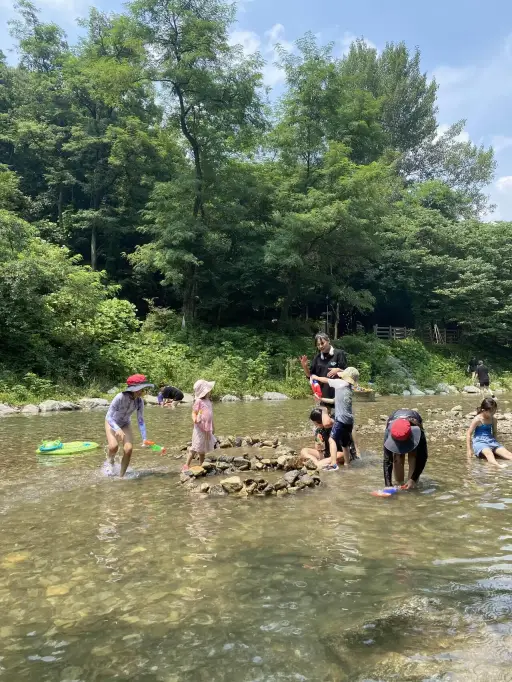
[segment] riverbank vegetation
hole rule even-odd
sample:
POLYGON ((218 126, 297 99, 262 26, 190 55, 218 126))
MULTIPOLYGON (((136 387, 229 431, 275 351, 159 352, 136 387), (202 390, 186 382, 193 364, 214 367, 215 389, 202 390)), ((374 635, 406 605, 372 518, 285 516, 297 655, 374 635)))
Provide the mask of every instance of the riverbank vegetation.
POLYGON ((490 209, 484 190, 494 173, 493 151, 464 139, 462 120, 441 131, 436 118, 436 83, 422 71, 419 51, 391 42, 380 53, 360 39, 340 58, 335 45, 322 45, 308 33, 290 51, 277 47, 285 85, 276 98, 265 89, 263 59, 235 44, 233 7, 218 0, 132 0, 123 14, 104 14, 93 8, 82 22, 82 39, 71 46, 61 26, 43 23, 29 0, 18 0, 18 20, 10 24, 19 59, 13 64, 0 54, 0 309, 1 377, 10 399, 84 390, 91 384, 102 390, 135 370, 145 372, 154 380, 169 379, 187 389, 200 374, 218 380, 220 392, 247 393, 278 388, 293 396, 307 391, 297 364, 289 361, 308 348, 328 299, 331 315, 352 358, 382 390, 394 390, 400 383, 384 357, 393 354, 425 388, 440 380, 461 384, 468 353, 462 348, 450 357, 414 342, 386 345, 350 332, 377 322, 411 326, 458 325, 468 343, 486 350, 510 346, 512 325, 512 224, 483 222, 490 209))

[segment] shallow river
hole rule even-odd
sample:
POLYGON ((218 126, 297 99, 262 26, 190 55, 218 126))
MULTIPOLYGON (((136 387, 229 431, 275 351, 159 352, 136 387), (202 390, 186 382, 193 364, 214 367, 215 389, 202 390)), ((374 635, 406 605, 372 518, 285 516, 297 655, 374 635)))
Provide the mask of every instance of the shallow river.
MULTIPOLYGON (((467 465, 463 443, 448 440, 430 443, 430 456, 420 490, 387 499, 374 498, 368 493, 382 485, 380 436, 360 437, 364 462, 354 470, 325 473, 320 488, 283 498, 201 499, 176 485, 181 461, 137 449, 132 462, 136 476, 122 482, 102 474, 102 450, 47 466, 33 454, 42 438, 104 440, 102 412, 6 418, 0 424, 0 680, 196 682, 316 681, 320 682, 455 681, 512 681, 512 468, 496 471, 476 460, 467 465)), ((290 401, 282 404, 216 405, 215 420, 219 435, 292 432, 306 428, 310 401, 290 401)), ((148 437, 167 445, 184 443, 191 435, 189 407, 173 410, 147 409, 148 437)), ((360 424, 402 405, 403 399, 381 399, 373 404, 356 403, 356 419, 360 424)), ((450 407, 461 402, 467 412, 475 407, 475 399, 456 397, 417 399, 412 407, 450 407)))

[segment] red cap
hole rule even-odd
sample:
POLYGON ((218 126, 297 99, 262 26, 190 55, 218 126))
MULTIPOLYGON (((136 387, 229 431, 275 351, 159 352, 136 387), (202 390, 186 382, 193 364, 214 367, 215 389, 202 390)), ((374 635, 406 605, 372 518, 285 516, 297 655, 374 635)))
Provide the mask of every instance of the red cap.
POLYGON ((147 379, 145 375, 140 374, 136 374, 129 377, 128 377, 126 382, 128 386, 132 386, 145 383, 147 382, 147 379))
POLYGON ((412 434, 411 426, 408 420, 404 419, 397 419, 391 424, 390 434, 393 439, 397 441, 405 441, 410 439, 412 434))

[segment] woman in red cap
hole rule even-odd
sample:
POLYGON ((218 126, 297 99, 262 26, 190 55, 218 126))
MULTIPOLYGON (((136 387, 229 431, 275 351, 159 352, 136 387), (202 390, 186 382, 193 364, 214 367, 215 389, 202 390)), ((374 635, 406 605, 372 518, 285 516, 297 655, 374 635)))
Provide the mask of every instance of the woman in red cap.
POLYGON ((142 374, 135 374, 127 378, 127 387, 115 396, 107 412, 105 426, 108 445, 108 459, 113 471, 115 460, 120 441, 123 445, 123 455, 120 472, 120 477, 124 477, 130 461, 133 449, 133 438, 131 426, 131 416, 136 410, 139 428, 143 443, 146 439, 146 429, 144 419, 144 402, 142 396, 147 388, 153 387, 142 374))
POLYGON ((411 489, 416 488, 418 480, 425 467, 428 457, 427 443, 421 416, 417 411, 406 409, 398 409, 388 419, 384 439, 384 480, 387 487, 392 486, 392 478, 393 470, 397 485, 403 485, 405 481, 405 455, 408 455, 409 474, 406 488, 411 489))

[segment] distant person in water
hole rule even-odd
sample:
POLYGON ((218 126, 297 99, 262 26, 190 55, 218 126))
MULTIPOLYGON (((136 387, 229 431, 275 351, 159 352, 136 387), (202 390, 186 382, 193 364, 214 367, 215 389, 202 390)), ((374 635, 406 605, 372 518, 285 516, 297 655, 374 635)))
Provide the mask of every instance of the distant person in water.
POLYGON ((422 416, 416 411, 403 408, 395 411, 389 416, 386 426, 383 445, 384 455, 383 465, 384 471, 384 479, 386 487, 392 486, 393 473, 397 485, 404 485, 409 489, 416 488, 419 479, 425 467, 428 457, 427 441, 423 428, 422 416), (408 480, 405 485, 405 460, 406 454, 408 458, 408 480))
POLYGON ((121 463, 120 478, 124 477, 132 455, 133 447, 133 437, 131 425, 131 415, 136 411, 138 424, 143 444, 146 439, 146 428, 144 420, 144 403, 143 396, 147 388, 152 388, 153 384, 147 382, 146 377, 140 373, 127 378, 127 387, 115 396, 110 405, 106 416, 105 427, 108 446, 108 460, 113 472, 116 456, 120 442, 123 447, 123 455, 121 463))
POLYGON ((183 392, 179 389, 175 387, 164 384, 161 384, 159 390, 158 398, 158 402, 161 407, 166 407, 173 408, 179 403, 183 400, 184 396, 183 392))
POLYGON ((466 435, 467 453, 469 459, 471 456, 471 451, 473 450, 475 457, 484 458, 490 463, 502 468, 507 464, 496 462, 496 456, 508 460, 512 460, 512 453, 497 441, 497 421, 495 416, 498 408, 496 400, 492 398, 485 398, 482 402, 475 417, 472 421, 466 435))
POLYGON ((476 371, 478 363, 477 359, 474 357, 469 360, 467 369, 467 373, 471 376, 472 383, 475 384, 476 382, 476 371))
POLYGON ((200 465, 202 464, 206 453, 214 450, 216 445, 216 439, 214 435, 213 408, 211 400, 211 393, 216 383, 200 379, 194 385, 194 391, 195 401, 193 405, 192 412, 193 427, 192 444, 185 464, 182 470, 187 470, 195 456, 198 456, 200 465))
POLYGON ((490 384, 490 380, 489 373, 487 368, 484 364, 482 360, 479 360, 477 365, 476 372, 481 393, 484 394, 489 391, 490 384))

